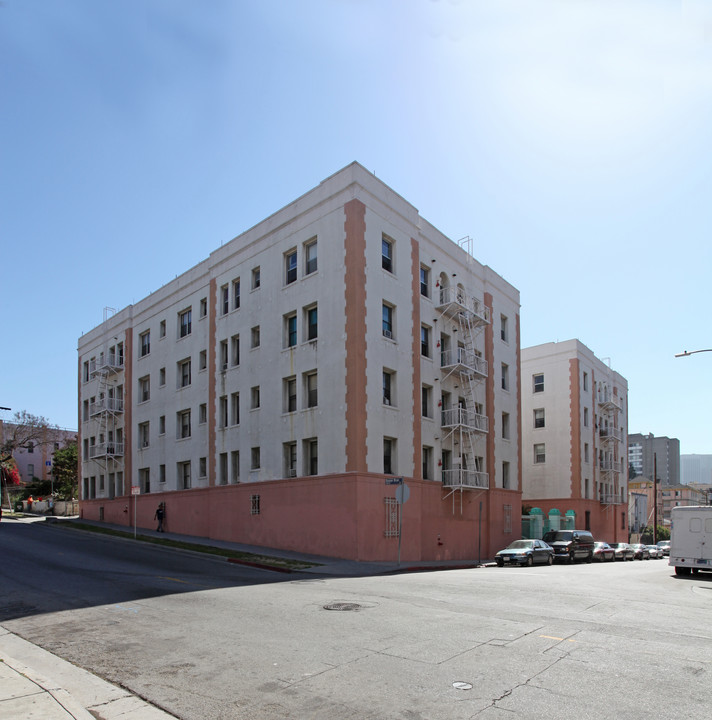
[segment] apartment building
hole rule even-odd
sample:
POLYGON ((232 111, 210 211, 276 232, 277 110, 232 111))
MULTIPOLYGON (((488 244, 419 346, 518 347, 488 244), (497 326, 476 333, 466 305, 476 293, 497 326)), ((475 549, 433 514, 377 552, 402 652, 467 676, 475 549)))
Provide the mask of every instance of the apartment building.
POLYGON ((627 381, 594 355, 590 349, 576 339, 563 342, 549 343, 522 349, 522 389, 523 503, 531 513, 543 519, 543 529, 565 527, 590 530, 597 539, 613 542, 628 540, 627 491, 627 381))
POLYGON ((657 471, 657 478, 660 483, 667 486, 680 484, 680 443, 678 439, 662 436, 656 437, 651 433, 647 434, 631 433, 628 437, 628 454, 629 476, 642 476, 653 478, 655 467, 657 471))
POLYGON ((469 240, 454 243, 421 217, 416 208, 355 162, 213 253, 204 261, 139 302, 120 311, 79 339, 79 395, 82 513, 86 518, 131 524, 150 526, 158 502, 166 503, 166 527, 175 532, 361 560, 394 560, 400 540, 403 560, 486 558, 519 534, 521 491, 519 428, 519 292, 472 256, 469 240), (408 487, 407 502, 400 504, 395 493, 399 477, 408 487))

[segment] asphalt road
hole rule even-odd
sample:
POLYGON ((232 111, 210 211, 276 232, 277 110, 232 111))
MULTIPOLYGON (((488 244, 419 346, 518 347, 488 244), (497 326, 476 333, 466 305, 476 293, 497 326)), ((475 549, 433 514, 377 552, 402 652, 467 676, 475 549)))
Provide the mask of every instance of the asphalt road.
POLYGON ((184 720, 243 719, 356 720, 394 718, 407 720, 592 719, 710 718, 712 579, 677 579, 665 560, 528 568, 491 568, 353 578, 283 575, 147 545, 40 524, 3 523, 0 527, 0 621, 10 631, 147 699, 184 720))

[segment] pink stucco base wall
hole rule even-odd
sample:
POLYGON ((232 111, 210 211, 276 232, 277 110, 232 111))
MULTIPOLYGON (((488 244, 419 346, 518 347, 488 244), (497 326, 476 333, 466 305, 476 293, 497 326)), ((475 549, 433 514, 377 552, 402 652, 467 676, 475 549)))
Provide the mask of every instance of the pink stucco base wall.
MULTIPOLYGON (((135 498, 137 526, 148 528, 155 527, 154 514, 160 501, 166 504, 166 531, 219 540, 362 561, 393 561, 397 560, 398 538, 384 536, 386 517, 384 498, 395 496, 395 486, 385 486, 383 475, 353 474, 282 480, 141 495, 135 498), (250 515, 251 495, 260 495, 260 515, 250 515)), ((401 556, 402 561, 487 560, 499 549, 520 536, 521 498, 518 492, 502 490, 456 493, 448 498, 440 483, 406 479, 411 494, 403 509, 401 556), (507 531, 503 518, 506 505, 511 516, 511 531, 507 531)), ((134 497, 85 500, 79 504, 82 518, 134 527, 134 497)))

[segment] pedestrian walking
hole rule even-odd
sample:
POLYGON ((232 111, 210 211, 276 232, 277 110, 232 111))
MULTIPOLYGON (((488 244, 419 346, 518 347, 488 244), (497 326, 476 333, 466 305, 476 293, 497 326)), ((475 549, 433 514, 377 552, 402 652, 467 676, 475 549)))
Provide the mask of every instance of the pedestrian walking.
POLYGON ((154 519, 157 520, 158 525, 157 528, 157 532, 164 532, 163 526, 163 522, 165 517, 165 503, 160 503, 158 507, 154 516, 154 519))

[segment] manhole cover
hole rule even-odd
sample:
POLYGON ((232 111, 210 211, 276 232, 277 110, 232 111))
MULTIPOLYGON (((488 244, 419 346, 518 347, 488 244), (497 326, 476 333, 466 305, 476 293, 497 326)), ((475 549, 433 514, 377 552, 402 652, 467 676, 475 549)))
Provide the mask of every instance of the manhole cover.
POLYGON ((462 681, 456 681, 452 683, 452 684, 455 689, 464 690, 471 690, 474 686, 470 683, 462 681))
POLYGON ((324 610, 339 611, 355 611, 361 609, 362 606, 356 603, 342 602, 335 602, 323 606, 324 610))

